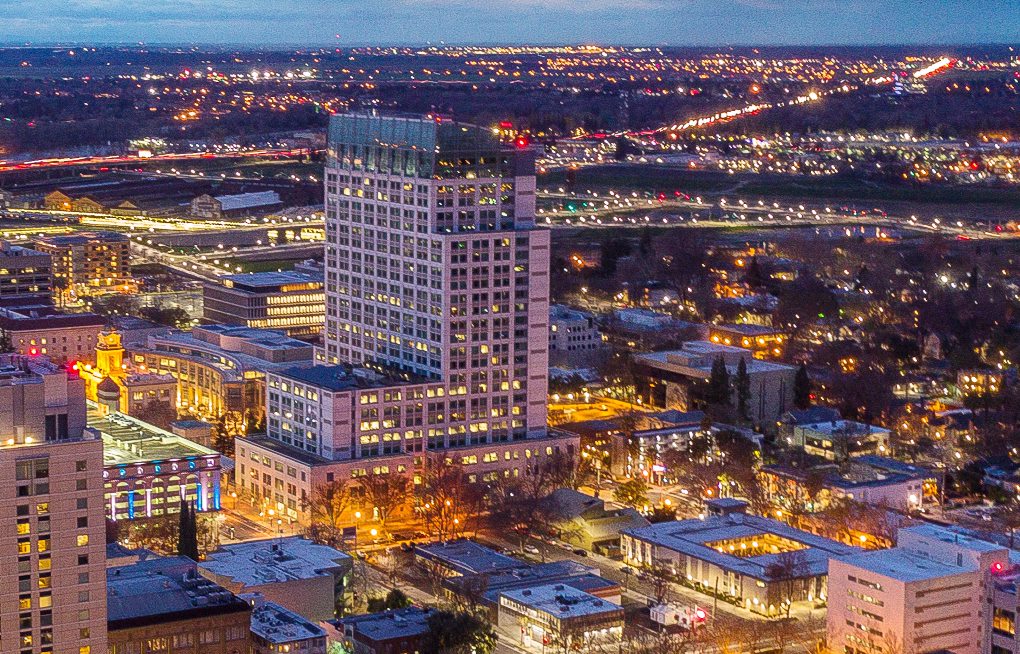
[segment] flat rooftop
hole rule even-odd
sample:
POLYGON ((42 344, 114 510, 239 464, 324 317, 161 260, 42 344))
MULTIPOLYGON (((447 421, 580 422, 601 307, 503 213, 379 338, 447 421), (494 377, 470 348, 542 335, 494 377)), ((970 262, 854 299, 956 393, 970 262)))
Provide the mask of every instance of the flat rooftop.
POLYGON ((322 283, 324 279, 306 274, 290 271, 269 271, 265 272, 245 273, 222 276, 220 280, 224 286, 257 292, 267 292, 275 290, 280 290, 285 286, 296 284, 322 283))
POLYGON ((340 550, 318 544, 299 536, 222 545, 214 552, 208 554, 206 560, 198 564, 201 570, 230 580, 235 583, 250 587, 331 575, 331 571, 349 564, 351 557, 340 550))
POLYGON ((434 609, 413 606, 402 609, 385 611, 379 613, 351 616, 329 622, 346 633, 350 631, 358 640, 381 641, 419 636, 428 632, 428 619, 434 613, 434 609))
POLYGON ((919 556, 913 552, 897 548, 864 552, 846 557, 839 557, 839 561, 884 577, 904 582, 922 581, 977 571, 977 566, 966 563, 962 566, 953 566, 919 556))
POLYGON ((376 388, 408 385, 414 382, 394 378, 366 368, 354 368, 342 365, 317 365, 310 366, 296 366, 278 371, 276 373, 292 380, 308 384, 334 392, 364 388, 376 388))
POLYGON ((517 589, 507 590, 500 593, 501 605, 504 598, 523 605, 533 610, 555 616, 560 620, 581 617, 588 617, 618 613, 622 621, 624 611, 620 605, 563 584, 549 584, 517 589))
POLYGON ((836 434, 865 435, 889 433, 889 430, 878 426, 842 419, 840 420, 826 421, 797 425, 796 429, 806 430, 821 434, 829 435, 836 434))
POLYGON ((284 644, 298 642, 318 638, 325 638, 325 631, 320 627, 297 614, 277 604, 271 602, 267 602, 252 609, 251 622, 251 632, 272 644, 284 644))
POLYGON ((488 547, 467 539, 461 539, 442 543, 437 543, 417 546, 415 550, 416 556, 440 563, 462 575, 491 572, 506 571, 511 569, 529 567, 526 562, 504 555, 488 547))
POLYGON ((104 466, 108 467, 140 463, 192 459, 212 457, 220 458, 220 454, 216 451, 182 437, 126 415, 117 413, 101 416, 94 406, 89 406, 87 427, 98 432, 103 440, 104 466))
POLYGON ((127 565, 107 569, 107 594, 108 618, 111 628, 153 623, 158 624, 178 618, 232 612, 247 612, 249 608, 247 604, 222 587, 197 574, 195 562, 185 557, 159 557, 127 565))
POLYGON ((732 513, 728 515, 653 524, 647 527, 622 530, 622 534, 708 562, 720 568, 765 581, 776 581, 771 569, 782 561, 783 553, 774 551, 748 556, 738 554, 739 550, 728 551, 718 543, 733 542, 776 537, 796 545, 795 551, 802 564, 801 569, 795 576, 800 578, 825 575, 830 558, 848 556, 860 551, 860 549, 794 528, 780 521, 739 513, 732 513))
POLYGON ((664 370, 684 372, 701 377, 707 377, 716 358, 722 356, 725 360, 729 374, 735 374, 740 358, 744 359, 748 374, 795 370, 792 366, 756 359, 750 350, 742 348, 717 344, 705 341, 691 341, 684 344, 682 349, 678 350, 654 352, 636 355, 635 360, 647 366, 664 370))

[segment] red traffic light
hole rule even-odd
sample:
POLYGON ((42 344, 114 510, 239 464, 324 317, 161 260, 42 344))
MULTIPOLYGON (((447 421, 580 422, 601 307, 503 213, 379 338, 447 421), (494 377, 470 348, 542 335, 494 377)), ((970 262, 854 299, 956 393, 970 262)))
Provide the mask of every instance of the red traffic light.
POLYGON ((529 139, 525 136, 522 135, 517 137, 514 141, 515 146, 519 149, 523 149, 529 146, 529 139))
POLYGON ((994 573, 998 573, 1002 572, 1003 568, 1003 564, 1000 562, 994 562, 991 566, 991 572, 994 573))

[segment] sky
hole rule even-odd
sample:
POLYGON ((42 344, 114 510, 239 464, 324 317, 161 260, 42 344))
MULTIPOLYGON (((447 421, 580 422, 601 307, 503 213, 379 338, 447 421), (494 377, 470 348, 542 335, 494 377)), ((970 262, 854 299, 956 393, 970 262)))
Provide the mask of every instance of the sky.
POLYGON ((280 45, 339 45, 452 43, 588 43, 642 45, 715 46, 720 45, 927 44, 931 45, 1020 42, 1020 0, 387 0, 0 0, 0 41, 7 43, 174 43, 280 45))

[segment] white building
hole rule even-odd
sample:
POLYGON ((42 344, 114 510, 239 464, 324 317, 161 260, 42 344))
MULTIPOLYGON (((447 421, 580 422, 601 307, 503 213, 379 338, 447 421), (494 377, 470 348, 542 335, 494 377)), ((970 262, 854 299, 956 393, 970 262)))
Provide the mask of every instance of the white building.
POLYGON ((326 325, 322 358, 329 364, 350 366, 343 371, 325 366, 315 372, 270 382, 267 439, 244 439, 239 482, 249 477, 259 495, 268 491, 279 509, 297 517, 301 496, 317 483, 369 471, 374 474, 411 473, 414 452, 435 451, 466 466, 482 464, 467 471, 474 475, 515 468, 526 474, 525 459, 540 451, 569 453, 577 448, 577 438, 551 437, 546 427, 549 309, 549 231, 535 228, 535 176, 532 152, 502 146, 488 130, 438 119, 352 114, 333 116, 330 127, 326 176, 326 325), (361 367, 385 371, 374 378, 354 369, 361 367), (281 470, 294 470, 296 475, 283 479, 281 470))
POLYGON ((1004 574, 1009 564, 1008 549, 930 524, 899 529, 897 548, 867 552, 830 560, 827 635, 829 650, 854 654, 918 654, 937 651, 950 651, 956 654, 980 654, 991 652, 992 620, 997 610, 992 607, 995 577, 1004 574))

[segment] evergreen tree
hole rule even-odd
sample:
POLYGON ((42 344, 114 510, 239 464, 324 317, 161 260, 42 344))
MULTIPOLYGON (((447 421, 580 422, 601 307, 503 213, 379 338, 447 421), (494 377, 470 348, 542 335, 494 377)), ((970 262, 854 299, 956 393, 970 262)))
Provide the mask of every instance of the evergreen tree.
POLYGON ((197 519, 196 511, 193 504, 189 502, 182 502, 179 515, 178 555, 188 557, 198 562, 199 556, 198 546, 197 519))
POLYGON ((730 398, 730 391, 729 376, 724 359, 720 356, 713 361, 710 376, 708 383, 707 400, 709 404, 718 405, 725 405, 729 404, 730 398))
POLYGON ((750 397, 750 379, 748 373, 745 359, 742 357, 739 362, 734 382, 737 398, 737 409, 739 418, 746 420, 748 417, 748 412, 750 397))
POLYGON ((801 409, 807 409, 811 403, 810 397, 811 385, 806 366, 803 362, 798 369, 794 379, 793 396, 793 402, 796 408, 801 409))

